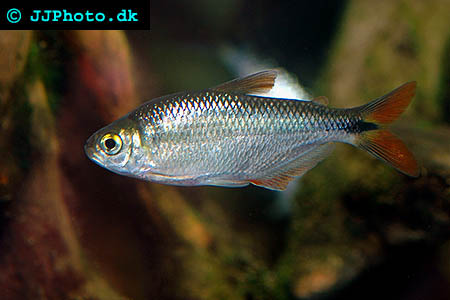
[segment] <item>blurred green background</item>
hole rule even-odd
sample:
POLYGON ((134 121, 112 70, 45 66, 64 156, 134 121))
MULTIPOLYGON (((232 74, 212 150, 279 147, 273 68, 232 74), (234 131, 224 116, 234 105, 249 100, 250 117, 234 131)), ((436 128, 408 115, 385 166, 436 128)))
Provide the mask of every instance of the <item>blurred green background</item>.
POLYGON ((450 23, 450 3, 445 0, 356 1, 303 1, 181 0, 177 1, 151 1, 151 31, 0 31, 0 211, 0 299, 441 299, 450 299, 450 23), (309 172, 284 194, 255 187, 232 189, 213 187, 176 187, 144 182, 110 173, 89 161, 83 151, 84 141, 94 132, 149 99, 177 91, 203 89, 231 79, 250 69, 259 70, 262 66, 283 68, 295 76, 311 95, 327 95, 332 107, 349 107, 363 104, 410 80, 418 81, 417 94, 408 110, 393 127, 415 154, 421 165, 422 176, 416 179, 408 178, 353 147, 340 145, 331 157, 309 172))

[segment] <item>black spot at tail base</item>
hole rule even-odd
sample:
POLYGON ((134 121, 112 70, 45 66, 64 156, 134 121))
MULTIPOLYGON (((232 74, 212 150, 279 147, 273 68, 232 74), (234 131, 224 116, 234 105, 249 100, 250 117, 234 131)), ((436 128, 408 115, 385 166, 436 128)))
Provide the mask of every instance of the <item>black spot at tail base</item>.
POLYGON ((349 128, 349 132, 355 133, 359 133, 367 131, 375 130, 379 129, 379 126, 377 124, 369 122, 362 121, 358 121, 349 128))

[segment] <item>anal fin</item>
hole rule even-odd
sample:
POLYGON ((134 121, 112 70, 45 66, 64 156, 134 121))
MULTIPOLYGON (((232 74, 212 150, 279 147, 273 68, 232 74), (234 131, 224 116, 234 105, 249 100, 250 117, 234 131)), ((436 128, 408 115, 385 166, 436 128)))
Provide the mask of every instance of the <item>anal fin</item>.
POLYGON ((273 174, 259 178, 250 181, 252 184, 274 190, 285 190, 290 181, 294 179, 302 176, 330 154, 334 148, 334 144, 330 143, 323 144, 316 147, 290 162, 285 165, 274 170, 273 174))

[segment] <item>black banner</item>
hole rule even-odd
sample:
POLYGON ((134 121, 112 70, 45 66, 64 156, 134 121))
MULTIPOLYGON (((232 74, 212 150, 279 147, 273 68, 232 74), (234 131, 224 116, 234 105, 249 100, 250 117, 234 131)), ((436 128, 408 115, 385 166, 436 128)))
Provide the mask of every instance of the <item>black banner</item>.
POLYGON ((150 29, 150 0, 136 3, 129 0, 123 2, 123 4, 114 3, 112 7, 98 7, 98 1, 92 1, 91 6, 87 3, 67 2, 67 5, 58 4, 53 6, 47 4, 41 5, 39 1, 23 3, 5 0, 0 6, 0 29, 18 30, 23 29, 117 29, 125 30, 130 29, 150 29))

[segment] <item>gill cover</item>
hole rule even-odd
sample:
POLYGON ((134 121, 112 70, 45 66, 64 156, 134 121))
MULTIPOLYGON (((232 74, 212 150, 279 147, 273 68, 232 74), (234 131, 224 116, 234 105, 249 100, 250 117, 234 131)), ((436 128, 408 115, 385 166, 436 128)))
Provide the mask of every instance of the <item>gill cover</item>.
POLYGON ((135 131, 130 123, 132 121, 127 118, 122 118, 99 130, 92 135, 87 141, 85 145, 85 151, 87 156, 97 164, 113 172, 121 174, 127 174, 126 168, 124 168, 129 161, 132 151, 133 135, 135 131))

